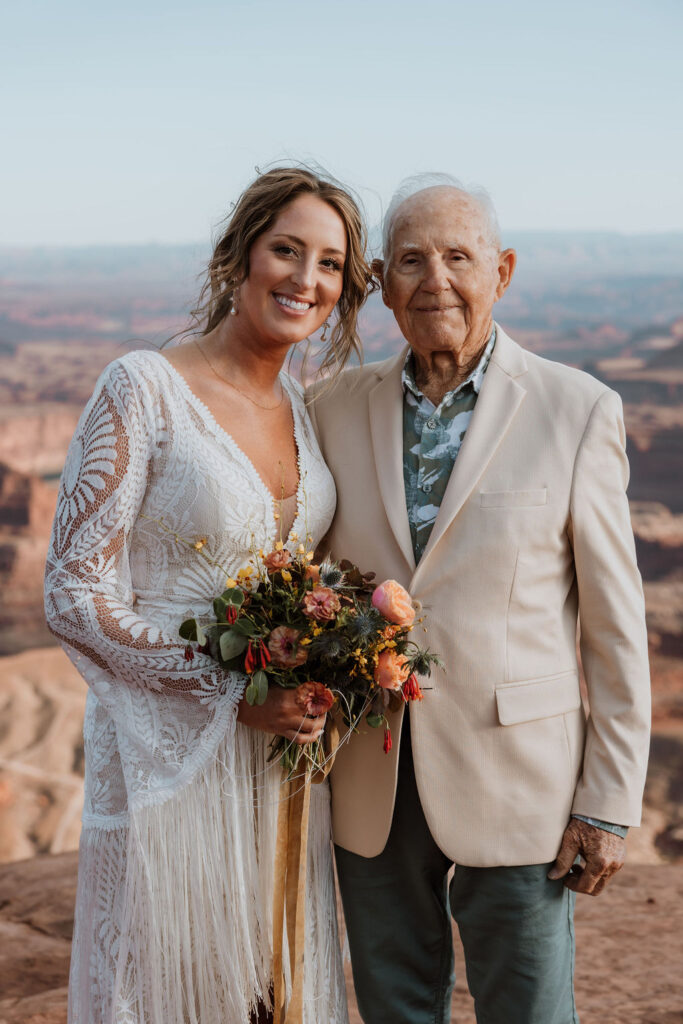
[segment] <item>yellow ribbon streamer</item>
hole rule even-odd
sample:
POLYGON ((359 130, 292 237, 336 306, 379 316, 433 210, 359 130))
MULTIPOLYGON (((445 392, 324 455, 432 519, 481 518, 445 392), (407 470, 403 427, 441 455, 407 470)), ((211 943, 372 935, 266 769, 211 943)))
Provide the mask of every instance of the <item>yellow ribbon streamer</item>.
POLYGON ((274 1024, 302 1024, 305 939, 305 910, 308 830, 311 784, 323 782, 331 769, 339 742, 339 733, 335 721, 330 721, 325 736, 325 765, 314 771, 309 764, 304 772, 291 778, 284 771, 280 787, 275 860, 273 919, 274 1024), (285 987, 283 967, 283 940, 285 917, 287 930, 291 979, 291 993, 289 1003, 285 1008, 285 987))

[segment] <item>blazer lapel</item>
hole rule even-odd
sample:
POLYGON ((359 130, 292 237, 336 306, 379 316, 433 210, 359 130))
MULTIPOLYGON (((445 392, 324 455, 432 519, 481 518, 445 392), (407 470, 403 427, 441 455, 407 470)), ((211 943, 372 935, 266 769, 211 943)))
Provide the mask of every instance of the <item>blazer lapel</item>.
POLYGON ((419 573, 469 496, 508 429, 527 392, 524 387, 516 378, 526 373, 526 360, 523 351, 497 326, 497 340, 468 429, 456 461, 428 542, 416 572, 419 573))
POLYGON ((407 348, 391 363, 386 372, 368 395, 370 432, 380 492, 391 529, 411 571, 416 569, 406 503, 403 466, 403 403, 401 375, 407 348))

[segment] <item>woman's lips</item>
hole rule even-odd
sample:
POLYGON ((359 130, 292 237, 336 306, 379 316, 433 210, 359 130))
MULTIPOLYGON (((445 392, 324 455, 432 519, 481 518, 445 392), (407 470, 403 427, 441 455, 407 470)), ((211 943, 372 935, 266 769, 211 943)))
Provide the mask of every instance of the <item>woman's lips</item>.
POLYGON ((302 315, 308 312, 312 308, 313 303, 305 300, 301 300, 288 296, 277 293, 273 293, 273 297, 280 308, 294 315, 302 315))

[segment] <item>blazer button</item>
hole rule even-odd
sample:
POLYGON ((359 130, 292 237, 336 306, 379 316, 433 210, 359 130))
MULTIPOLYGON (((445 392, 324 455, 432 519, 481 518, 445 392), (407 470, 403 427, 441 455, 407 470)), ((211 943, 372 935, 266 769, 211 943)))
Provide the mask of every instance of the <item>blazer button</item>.
POLYGON ((422 602, 418 600, 413 600, 412 603, 415 611, 418 616, 422 612, 423 608, 422 602))

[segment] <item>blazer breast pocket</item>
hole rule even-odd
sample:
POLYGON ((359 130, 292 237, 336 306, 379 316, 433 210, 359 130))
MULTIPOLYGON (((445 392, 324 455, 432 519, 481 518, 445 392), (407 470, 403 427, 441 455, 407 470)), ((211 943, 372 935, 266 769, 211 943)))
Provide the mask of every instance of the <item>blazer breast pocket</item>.
POLYGON ((480 492, 480 507, 485 508, 523 508, 540 507, 547 504, 547 487, 533 490, 480 492))

